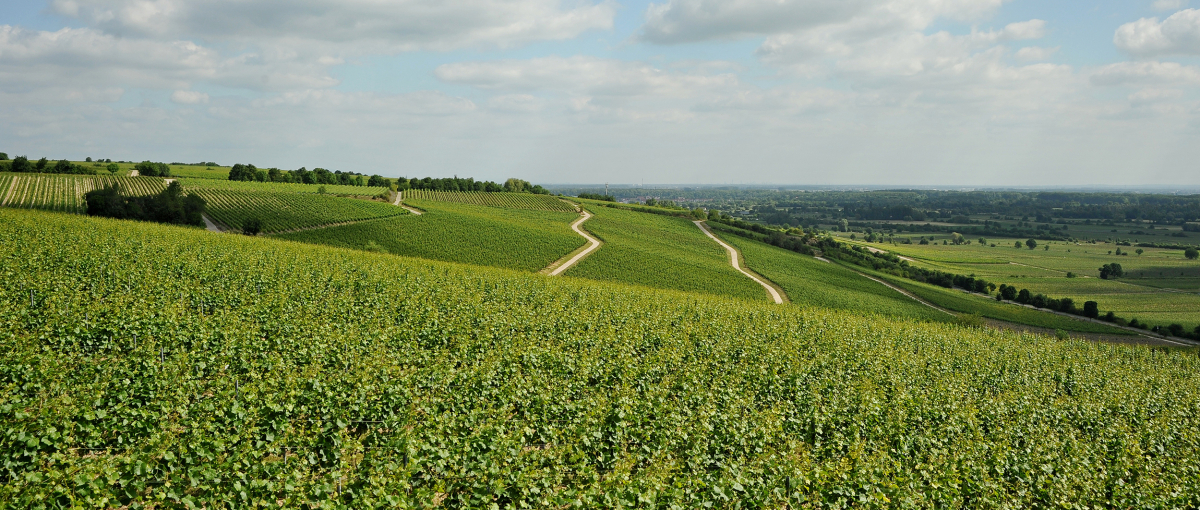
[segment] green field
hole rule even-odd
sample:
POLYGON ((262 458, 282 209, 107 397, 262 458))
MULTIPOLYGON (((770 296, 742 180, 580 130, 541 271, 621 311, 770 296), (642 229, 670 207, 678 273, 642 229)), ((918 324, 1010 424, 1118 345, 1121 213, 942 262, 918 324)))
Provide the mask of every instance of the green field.
POLYGON ((496 207, 567 212, 577 212, 574 206, 556 197, 548 195, 539 195, 524 193, 439 191, 417 190, 402 191, 402 199, 407 203, 413 200, 447 202, 496 207))
POLYGON ((606 244, 563 274, 603 281, 628 283, 660 288, 717 294, 755 300, 768 300, 768 295, 762 287, 733 268, 724 249, 709 238, 687 219, 635 212, 589 204, 586 208, 596 215, 584 224, 585 228, 606 244))
POLYGON ((409 214, 407 210, 385 202, 351 198, 290 192, 242 191, 201 188, 187 188, 188 192, 196 193, 207 202, 207 214, 216 221, 226 226, 241 230, 248 219, 256 218, 261 221, 262 232, 269 233, 305 229, 332 224, 405 215, 409 214))
POLYGON ((385 188, 381 187, 351 186, 347 185, 287 183, 259 182, 247 181, 235 181, 212 179, 182 178, 178 180, 186 190, 199 189, 216 189, 236 191, 306 193, 318 194, 323 187, 327 194, 340 195, 368 196, 373 197, 389 191, 385 188))
MULTIPOLYGON (((1002 283, 1055 297, 1069 297, 1080 303, 1090 300, 1097 301, 1102 312, 1112 311, 1125 319, 1137 318, 1153 325, 1183 324, 1188 331, 1200 324, 1200 294, 1195 293, 1200 285, 1200 261, 1188 261, 1181 250, 1143 248, 1143 254, 1115 255, 1116 246, 1111 244, 1044 242, 1035 250, 1013 248, 1014 239, 995 239, 996 247, 974 244, 956 246, 939 244, 923 245, 862 243, 914 259, 913 265, 954 273, 979 276, 998 285, 1002 283), (1115 281, 1099 279, 1099 266, 1112 262, 1120 263, 1128 275, 1115 281), (1076 274, 1076 278, 1067 278, 1067 272, 1076 274)), ((1138 248, 1120 246, 1123 253, 1138 248)))
POLYGON ((0 205, 6 207, 36 209, 75 213, 83 213, 86 209, 84 194, 90 191, 114 184, 119 185, 124 193, 130 195, 149 195, 158 193, 167 188, 162 179, 149 177, 114 177, 107 175, 77 175, 22 173, 14 174, 0 174, 0 205))
POLYGON ((1086 342, 772 304, 456 265, 242 236, 214 236, 191 229, 0 208, 0 409, 0 500, 13 507, 327 507, 568 508, 894 508, 1194 508, 1200 505, 1200 360, 1195 353, 1086 342))
POLYGON ((793 303, 844 310, 862 314, 873 313, 888 316, 915 318, 940 321, 953 320, 951 316, 917 302, 879 283, 863 277, 847 268, 739 236, 728 234, 717 234, 725 241, 742 252, 747 267, 777 284, 784 290, 793 303))
POLYGON ((569 224, 579 216, 573 213, 500 208, 418 200, 405 200, 426 212, 421 215, 410 215, 381 220, 280 235, 284 239, 349 248, 383 250, 392 254, 452 262, 508 268, 532 272, 540 270, 561 257, 585 244, 585 240, 570 229, 569 224))
POLYGON ((192 178, 205 179, 228 180, 230 167, 216 167, 189 165, 170 165, 172 177, 179 178, 192 178))

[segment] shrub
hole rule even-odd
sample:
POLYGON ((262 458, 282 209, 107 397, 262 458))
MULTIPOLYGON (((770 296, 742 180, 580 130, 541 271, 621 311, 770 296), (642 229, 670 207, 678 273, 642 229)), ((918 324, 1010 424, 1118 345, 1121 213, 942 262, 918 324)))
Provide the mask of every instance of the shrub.
POLYGON ((243 222, 242 229, 243 234, 251 236, 258 235, 262 229, 262 220, 256 217, 252 217, 243 222))

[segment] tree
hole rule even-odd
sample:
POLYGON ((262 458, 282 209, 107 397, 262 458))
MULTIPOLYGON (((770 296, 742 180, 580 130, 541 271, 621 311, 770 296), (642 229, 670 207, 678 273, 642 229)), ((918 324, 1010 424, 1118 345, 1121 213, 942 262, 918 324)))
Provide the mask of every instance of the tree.
POLYGON ((64 159, 57 162, 56 163, 53 169, 54 173, 72 173, 72 164, 68 160, 64 159))
POLYGON ((94 160, 90 157, 87 157, 85 160, 85 162, 91 162, 94 160))
POLYGON ((29 172, 33 171, 33 165, 29 161, 27 157, 23 156, 17 156, 13 161, 11 167, 11 172, 29 172))
POLYGON ((171 174, 169 165, 159 162, 152 162, 147 160, 135 165, 134 169, 138 171, 139 175, 144 176, 151 176, 170 177, 171 174))
POLYGON ((1035 249, 1037 247, 1037 243, 1035 239, 1029 238, 1025 243, 1026 246, 1031 250, 1035 249))
POLYGON ((839 230, 842 232, 847 232, 849 231, 849 227, 848 220, 844 218, 839 221, 839 230))
POLYGON ((1195 260, 1200 257, 1200 251, 1193 247, 1185 250, 1184 255, 1189 260, 1195 260))
POLYGON ((986 239, 982 237, 978 239, 978 243, 983 246, 985 246, 988 244, 986 239))
POLYGON ((527 187, 530 187, 528 182, 515 178, 508 178, 503 185, 505 192, 525 192, 527 187))
POLYGON ((233 181, 252 181, 256 180, 257 168, 251 164, 240 164, 240 163, 232 166, 230 170, 228 180, 233 181))
POLYGON ((36 162, 35 167, 38 171, 44 170, 48 164, 48 160, 46 157, 42 157, 36 162))
POLYGON ((106 168, 109 172, 115 175, 120 169, 119 165, 115 163, 109 163, 106 168))
POLYGON ((255 236, 261 232, 262 227, 262 223, 260 219, 256 217, 252 217, 243 222, 242 229, 243 234, 250 236, 255 236))
POLYGON ((1144 252, 1145 251, 1141 248, 1139 248, 1135 250, 1135 251, 1138 256, 1142 255, 1144 252))
POLYGON ((1084 303, 1083 316, 1091 318, 1095 318, 1099 317, 1098 303, 1095 301, 1087 301, 1084 303))
POLYGON ((959 233, 955 232, 951 234, 951 243, 955 245, 960 245, 965 243, 965 239, 963 235, 959 233))
POLYGON ((0 152, 0 161, 6 161, 9 159, 7 153, 0 152))
POLYGON ((1116 279, 1124 276, 1123 269, 1119 263, 1109 263, 1111 264, 1106 264, 1099 268, 1100 276, 1103 279, 1116 279))
POLYGON ((1018 249, 1022 247, 1022 243, 1019 241, 1015 241, 1014 243, 1014 247, 1018 249))

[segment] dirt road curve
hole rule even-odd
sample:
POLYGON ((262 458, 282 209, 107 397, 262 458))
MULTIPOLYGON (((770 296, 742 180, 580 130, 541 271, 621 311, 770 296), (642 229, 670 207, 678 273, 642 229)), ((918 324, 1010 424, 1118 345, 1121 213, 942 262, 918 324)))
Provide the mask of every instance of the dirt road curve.
POLYGON ((223 230, 214 222, 206 215, 202 215, 202 218, 205 224, 207 230, 213 232, 223 232, 223 230))
POLYGON ((709 237, 727 250, 730 255, 731 265, 741 273, 755 281, 766 289, 776 304, 783 304, 783 299, 775 288, 760 279, 746 270, 742 269, 738 261, 738 252, 732 247, 722 241, 709 231, 702 221, 694 221, 697 227, 709 237))
POLYGON ((582 224, 593 216, 587 211, 583 209, 581 218, 572 223, 571 228, 577 233, 589 241, 589 245, 587 248, 553 270, 548 274, 551 276, 559 275, 577 263, 600 246, 601 242, 584 231, 580 228, 582 224))

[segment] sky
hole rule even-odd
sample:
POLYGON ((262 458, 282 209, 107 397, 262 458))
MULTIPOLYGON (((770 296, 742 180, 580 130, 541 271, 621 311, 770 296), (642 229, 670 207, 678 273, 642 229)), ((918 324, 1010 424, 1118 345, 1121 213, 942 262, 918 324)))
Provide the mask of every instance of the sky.
POLYGON ((1200 178, 1200 0, 1014 0, 400 0, 25 0, 0 3, 0 152, 35 157, 235 163, 290 169, 305 166, 389 176, 467 176, 494 181, 516 176, 536 183, 843 184, 937 186, 1196 186, 1200 178))

